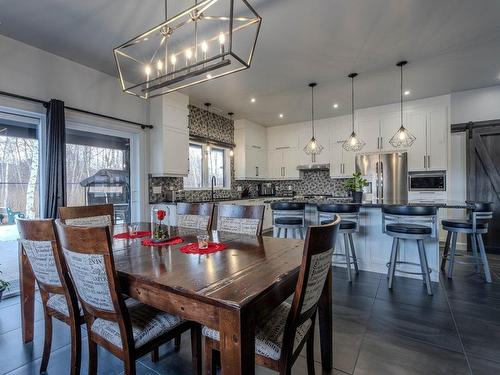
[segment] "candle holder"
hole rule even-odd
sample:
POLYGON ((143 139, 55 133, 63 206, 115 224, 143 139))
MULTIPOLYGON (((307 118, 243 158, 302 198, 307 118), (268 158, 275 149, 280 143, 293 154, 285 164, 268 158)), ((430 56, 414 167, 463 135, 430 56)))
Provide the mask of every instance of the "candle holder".
POLYGON ((155 242, 163 242, 169 240, 171 236, 170 225, 170 209, 165 206, 153 206, 151 210, 151 240, 155 242))

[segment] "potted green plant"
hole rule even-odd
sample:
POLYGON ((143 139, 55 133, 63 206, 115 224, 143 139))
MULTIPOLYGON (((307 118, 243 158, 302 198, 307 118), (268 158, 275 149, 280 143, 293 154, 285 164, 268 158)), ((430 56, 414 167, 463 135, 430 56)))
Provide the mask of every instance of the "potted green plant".
MULTIPOLYGON (((3 292, 10 287, 10 283, 4 280, 0 279, 0 301, 2 300, 3 292)), ((0 270, 0 274, 2 273, 0 270)))
POLYGON ((363 187, 368 186, 368 181, 362 177, 360 172, 355 172, 352 177, 347 179, 344 184, 344 188, 348 191, 350 191, 354 203, 361 203, 363 195, 363 187))

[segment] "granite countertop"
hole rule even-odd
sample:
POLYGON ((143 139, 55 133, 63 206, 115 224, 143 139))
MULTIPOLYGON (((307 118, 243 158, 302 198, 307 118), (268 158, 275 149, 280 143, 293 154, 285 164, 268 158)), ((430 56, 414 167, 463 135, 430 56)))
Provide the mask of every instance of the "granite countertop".
POLYGON ((284 199, 280 201, 291 201, 299 203, 304 203, 313 205, 320 204, 348 204, 359 205, 366 208, 379 208, 383 206, 392 205, 426 206, 441 208, 449 208, 464 209, 471 208, 471 204, 464 201, 437 201, 433 202, 428 200, 424 201, 411 201, 407 200, 387 201, 365 201, 360 204, 349 201, 345 198, 308 199, 292 198, 284 199))

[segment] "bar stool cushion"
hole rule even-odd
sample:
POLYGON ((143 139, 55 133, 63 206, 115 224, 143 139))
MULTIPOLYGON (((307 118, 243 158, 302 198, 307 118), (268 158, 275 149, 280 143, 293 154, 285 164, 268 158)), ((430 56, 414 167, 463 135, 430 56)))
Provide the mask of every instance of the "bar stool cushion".
POLYGON ((416 224, 404 223, 400 223, 398 224, 390 224, 386 225, 386 230, 392 232, 404 234, 412 234, 419 235, 430 234, 432 233, 432 229, 430 227, 422 225, 416 224))
MULTIPOLYGON (((339 225, 339 230, 345 230, 352 229, 356 229, 356 222, 348 220, 341 220, 340 224, 339 225)), ((323 220, 322 222, 321 220, 321 225, 325 225, 333 223, 334 220, 323 220)))
MULTIPOLYGON (((286 323, 291 307, 290 303, 284 302, 271 312, 268 318, 256 327, 255 348, 255 352, 260 355, 275 360, 280 359, 283 342, 284 331, 286 323)), ((305 337, 312 323, 309 318, 297 328, 294 343, 294 350, 298 347, 305 337)), ((220 341, 220 335, 219 331, 204 326, 202 330, 203 335, 213 340, 220 341)))
MULTIPOLYGON (((472 229, 473 225, 472 221, 456 219, 451 219, 447 220, 442 220, 442 225, 448 227, 458 228, 465 229, 472 229)), ((487 229, 487 223, 482 222, 478 221, 476 224, 476 228, 479 229, 487 229)))
POLYGON ((298 217, 278 217, 276 218, 275 219, 275 224, 290 225, 302 225, 302 218, 298 217))

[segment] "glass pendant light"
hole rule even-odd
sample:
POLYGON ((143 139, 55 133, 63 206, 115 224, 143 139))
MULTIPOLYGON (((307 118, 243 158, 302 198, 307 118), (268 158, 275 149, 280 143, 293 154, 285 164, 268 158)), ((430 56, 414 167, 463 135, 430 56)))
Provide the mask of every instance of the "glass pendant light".
POLYGON ((416 137, 414 136, 405 128, 403 120, 403 98, 404 94, 403 89, 403 66, 407 64, 407 61, 401 61, 396 64, 400 69, 400 86, 401 120, 401 125, 397 132, 394 135, 389 142, 393 147, 398 148, 406 148, 412 146, 416 139, 416 137))
MULTIPOLYGON (((234 124, 233 121, 232 116, 235 114, 232 112, 228 112, 229 118, 232 126, 234 124)), ((229 152, 229 156, 232 157, 234 156, 234 151, 232 147, 229 152)))
POLYGON ((352 73, 347 76, 351 79, 351 106, 352 128, 352 132, 348 138, 343 142, 342 147, 347 151, 360 151, 364 147, 365 143, 355 132, 355 126, 354 107, 355 109, 354 100, 354 78, 359 74, 355 73, 352 73))
POLYGON ((311 87, 311 117, 312 137, 306 145, 303 150, 307 155, 311 155, 311 159, 313 163, 316 161, 316 155, 320 154, 323 150, 323 146, 317 141, 315 137, 314 118, 314 87, 318 84, 314 83, 310 83, 308 87, 311 87))

